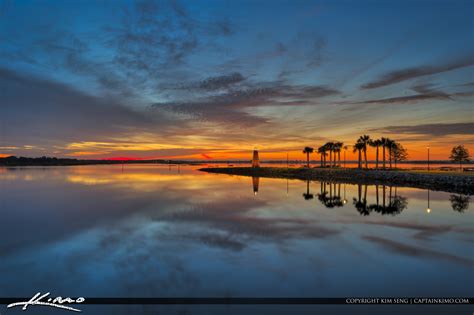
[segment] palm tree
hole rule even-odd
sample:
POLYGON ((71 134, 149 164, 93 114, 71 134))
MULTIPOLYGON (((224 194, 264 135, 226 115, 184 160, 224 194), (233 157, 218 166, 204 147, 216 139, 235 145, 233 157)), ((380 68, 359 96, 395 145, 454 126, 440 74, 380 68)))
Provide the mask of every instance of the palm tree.
POLYGON ((325 166, 326 158, 326 149, 325 145, 322 146, 318 148, 318 153, 320 154, 321 158, 321 167, 325 166))
POLYGON ((329 163, 329 167, 332 167, 333 153, 334 147, 334 143, 332 142, 327 142, 325 145, 327 150, 329 150, 329 159, 330 159, 329 163))
POLYGON ((358 141, 353 145, 353 153, 358 152, 358 167, 359 169, 362 168, 361 163, 361 152, 363 149, 363 143, 362 143, 358 141))
POLYGON ((386 167, 385 163, 386 161, 386 155, 385 151, 387 144, 387 142, 388 138, 383 137, 379 140, 381 140, 383 151, 383 169, 387 168, 386 167))
POLYGON ((338 165, 341 166, 341 161, 340 157, 341 151, 343 147, 344 144, 341 142, 336 142, 334 145, 335 149, 335 153, 336 151, 338 155, 338 165))
POLYGON ((392 140, 393 139, 386 138, 385 145, 388 149, 389 158, 389 162, 390 170, 392 167, 392 153, 393 149, 396 145, 396 141, 392 140))
POLYGON ((371 140, 369 144, 371 146, 376 148, 376 169, 378 169, 379 157, 379 148, 382 144, 383 145, 382 139, 374 139, 376 140, 371 140))
POLYGON ((357 142, 360 142, 362 147, 362 149, 364 153, 364 157, 366 168, 367 169, 368 169, 367 152, 367 148, 370 143, 370 139, 371 140, 369 135, 363 135, 362 137, 361 135, 357 142))
POLYGON ((314 149, 311 147, 305 147, 303 151, 303 153, 307 155, 307 165, 308 169, 310 167, 309 160, 309 154, 312 153, 313 153, 314 149))

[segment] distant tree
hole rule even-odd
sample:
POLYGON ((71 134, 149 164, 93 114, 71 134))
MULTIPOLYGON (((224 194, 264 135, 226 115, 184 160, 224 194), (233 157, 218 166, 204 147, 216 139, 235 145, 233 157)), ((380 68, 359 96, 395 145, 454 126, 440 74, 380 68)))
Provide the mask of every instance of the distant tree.
POLYGON ((374 139, 370 141, 369 145, 376 148, 376 169, 378 169, 379 159, 379 147, 383 145, 383 143, 381 139, 374 139))
POLYGON ((470 197, 469 196, 457 195, 451 195, 449 200, 450 200, 452 208, 454 211, 461 212, 461 213, 468 209, 470 201, 470 197))
POLYGON ((311 147, 305 147, 303 151, 303 153, 307 155, 307 165, 308 169, 310 167, 309 160, 309 156, 312 152, 313 154, 314 149, 311 147))
POLYGON ((392 148, 391 153, 392 156, 395 164, 395 168, 397 168, 397 162, 407 160, 408 158, 408 153, 401 143, 395 142, 395 143, 392 148))
POLYGON ((470 161, 470 157, 468 149, 463 146, 465 145, 459 145, 454 147, 453 146, 450 157, 451 161, 455 162, 460 164, 460 169, 462 172, 462 163, 464 162, 468 162, 470 161))

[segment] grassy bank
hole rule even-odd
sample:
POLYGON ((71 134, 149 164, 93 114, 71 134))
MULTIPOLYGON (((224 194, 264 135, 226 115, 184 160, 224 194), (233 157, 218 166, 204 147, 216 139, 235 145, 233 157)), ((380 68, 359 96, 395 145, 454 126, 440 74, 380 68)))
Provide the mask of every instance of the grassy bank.
POLYGON ((293 179, 341 182, 355 184, 382 184, 394 186, 401 186, 450 192, 471 195, 474 193, 474 175, 470 173, 464 173, 452 171, 422 171, 400 170, 371 170, 349 169, 333 168, 335 169, 323 168, 292 168, 270 167, 250 168, 252 167, 217 167, 215 168, 202 168, 201 171, 224 174, 244 176, 275 178, 288 178, 293 179))

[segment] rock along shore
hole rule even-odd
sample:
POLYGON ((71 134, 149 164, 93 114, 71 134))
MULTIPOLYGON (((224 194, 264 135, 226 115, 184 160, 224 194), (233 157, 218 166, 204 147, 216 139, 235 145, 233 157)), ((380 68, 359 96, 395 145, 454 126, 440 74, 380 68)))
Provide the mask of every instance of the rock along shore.
POLYGON ((341 182, 352 184, 366 184, 370 185, 377 184, 404 187, 410 187, 470 195, 474 195, 474 175, 451 172, 438 172, 426 173, 407 170, 376 170, 346 169, 336 168, 332 169, 326 168, 297 168, 263 167, 255 168, 247 167, 217 167, 213 168, 203 168, 199 171, 232 175, 273 178, 288 178, 293 179, 341 182))

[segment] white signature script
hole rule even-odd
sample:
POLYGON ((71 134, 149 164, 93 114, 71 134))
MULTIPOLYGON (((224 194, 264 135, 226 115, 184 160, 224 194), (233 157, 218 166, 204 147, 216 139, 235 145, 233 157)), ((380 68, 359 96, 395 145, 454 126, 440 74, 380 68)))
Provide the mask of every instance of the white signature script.
POLYGON ((24 312, 28 306, 33 305, 50 306, 48 307, 58 308, 70 311, 78 312, 82 312, 81 310, 68 306, 62 304, 67 303, 69 304, 74 303, 83 303, 85 300, 85 298, 81 297, 74 299, 68 297, 64 298, 60 297, 53 298, 49 297, 50 292, 44 294, 42 295, 39 291, 29 301, 23 302, 18 302, 9 304, 6 308, 10 308, 18 306, 23 306, 22 309, 24 312))

